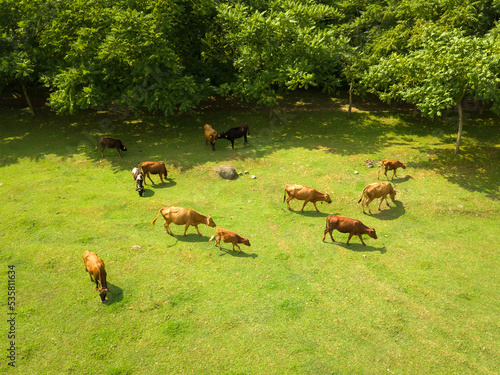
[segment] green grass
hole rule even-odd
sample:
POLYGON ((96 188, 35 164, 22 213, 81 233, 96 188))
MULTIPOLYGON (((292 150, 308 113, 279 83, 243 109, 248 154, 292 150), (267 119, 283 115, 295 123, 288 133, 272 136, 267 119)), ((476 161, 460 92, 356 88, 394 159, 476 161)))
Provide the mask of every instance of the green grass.
MULTIPOLYGON (((415 120, 401 111, 356 111, 350 121, 337 102, 310 96, 291 101, 270 120, 268 110, 249 108, 207 108, 191 114, 169 118, 138 117, 122 112, 60 117, 44 111, 33 119, 24 112, 3 109, 0 127, 0 202, 2 207, 0 263, 7 287, 7 265, 16 265, 16 330, 17 368, 10 369, 4 357, 0 372, 31 374, 473 374, 497 374, 499 305, 498 260, 500 153, 499 119, 473 116, 467 120, 461 155, 453 154, 455 131, 451 125, 415 120), (252 245, 234 253, 226 243, 221 251, 208 241, 215 229, 201 226, 202 238, 191 227, 183 238, 183 227, 172 225, 173 237, 166 234, 162 218, 150 225, 159 208, 172 205, 193 208, 204 214, 212 214, 217 225, 248 237, 252 245), (396 203, 377 211, 378 201, 371 203, 372 215, 364 215, 358 202, 363 187, 377 179, 377 168, 367 168, 366 161, 393 158, 405 161, 409 168, 398 171, 396 203), (347 235, 334 232, 335 243, 321 241, 327 215, 336 213, 359 219, 377 229, 378 241, 365 236, 366 248, 355 238, 346 246, 347 235), (137 196, 130 171, 139 161, 163 160, 171 171, 166 186, 148 184, 145 198, 137 196), (310 203, 301 214, 301 202, 292 199, 290 212, 283 201, 283 187, 289 183, 305 184, 330 193, 332 204, 318 204, 319 214, 310 203), (102 305, 80 258, 86 249, 95 252, 105 261, 111 291, 102 305), (220 131, 245 122, 250 126, 249 146, 239 139, 232 151, 227 140, 218 140, 216 153, 204 142, 201 126, 208 122, 220 131), (120 137, 129 149, 120 160, 115 150, 94 153, 89 140, 107 134, 120 137), (213 172, 218 164, 229 164, 250 174, 228 183, 213 172)), ((5 307, 4 332, 8 330, 5 307)), ((6 334, 1 347, 8 348, 6 334)))

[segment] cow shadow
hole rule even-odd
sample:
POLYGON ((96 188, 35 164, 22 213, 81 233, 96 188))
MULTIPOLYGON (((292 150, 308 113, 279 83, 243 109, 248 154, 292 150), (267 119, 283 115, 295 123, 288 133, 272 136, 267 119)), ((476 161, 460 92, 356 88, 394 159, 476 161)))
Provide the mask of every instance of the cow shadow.
POLYGON ((302 211, 298 210, 296 211, 292 209, 290 211, 302 216, 307 217, 319 217, 326 218, 329 214, 330 213, 319 212, 314 210, 312 211, 302 211))
POLYGON ((337 239, 336 242, 324 242, 324 243, 341 247, 347 250, 350 250, 356 252, 379 252, 384 255, 387 251, 385 246, 378 248, 371 246, 368 243, 365 247, 363 244, 359 243, 351 242, 355 238, 351 239, 350 245, 345 242, 339 242, 337 239))
POLYGON ((163 184, 160 182, 156 182, 153 184, 152 185, 150 180, 148 184, 148 185, 145 186, 151 187, 155 189, 162 189, 172 187, 176 185, 177 184, 173 179, 169 178, 166 179, 164 179, 164 183, 163 184))
POLYGON ((220 250, 223 253, 219 254, 220 257, 228 255, 238 258, 252 258, 254 259, 258 257, 258 255, 254 253, 250 254, 244 252, 243 250, 240 252, 236 250, 234 251, 231 249, 226 249, 222 247, 220 250))
POLYGON ((109 282, 107 282, 108 287, 112 288, 107 292, 107 298, 105 302, 102 304, 108 305, 112 305, 112 304, 121 302, 123 299, 123 290, 118 286, 109 282))
POLYGON ((143 196, 141 197, 151 197, 155 195, 155 192, 153 190, 149 189, 145 189, 143 193, 143 196))
POLYGON ((389 179, 386 180, 384 179, 379 180, 385 182, 385 181, 389 182, 396 183, 406 182, 414 178, 410 175, 406 175, 405 177, 400 177, 396 176, 393 180, 389 178, 389 179))
POLYGON ((402 202, 397 200, 393 202, 396 206, 387 207, 384 202, 382 205, 382 210, 378 211, 378 206, 373 209, 377 211, 376 213, 365 213, 365 215, 370 216, 376 218, 380 220, 394 220, 404 215, 406 211, 402 202))

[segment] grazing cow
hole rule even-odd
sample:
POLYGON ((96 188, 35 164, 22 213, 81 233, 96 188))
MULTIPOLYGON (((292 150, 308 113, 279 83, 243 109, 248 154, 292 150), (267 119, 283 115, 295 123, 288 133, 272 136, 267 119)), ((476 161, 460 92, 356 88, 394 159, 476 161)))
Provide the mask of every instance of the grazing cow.
POLYGON ((328 194, 329 193, 321 193, 313 188, 307 187, 300 185, 286 185, 284 195, 284 203, 286 198, 286 202, 289 210, 291 209, 289 203, 294 198, 305 201, 302 207, 301 211, 303 211, 305 206, 308 202, 313 202, 315 209, 319 212, 316 205, 316 202, 321 201, 325 201, 328 203, 332 202, 328 194), (286 196, 288 195, 288 199, 286 196))
POLYGON ((136 191, 138 191, 139 195, 142 196, 145 189, 144 186, 144 177, 140 169, 135 167, 134 167, 132 171, 132 173, 133 177, 136 182, 136 191))
POLYGON ((215 131, 211 125, 207 124, 205 124, 203 130, 204 128, 204 136, 206 140, 206 144, 208 144, 209 141, 210 143, 214 152, 215 150, 215 144, 217 140, 218 136, 216 131, 215 131))
POLYGON ((119 139, 105 136, 99 139, 94 151, 94 152, 97 151, 99 145, 101 145, 101 154, 103 158, 103 150, 106 148, 114 148, 116 149, 118 153, 120 158, 122 158, 122 156, 120 152, 120 150, 127 151, 126 147, 125 147, 119 139))
POLYGON ((160 209, 156 218, 152 221, 152 225, 154 225, 161 212, 165 220, 164 226, 168 234, 173 235, 172 231, 170 230, 169 225, 171 223, 178 225, 185 225, 184 236, 186 236, 186 232, 189 226, 193 225, 196 229, 199 235, 202 236, 198 229, 198 224, 204 224, 210 227, 216 227, 216 225, 211 217, 202 215, 192 209, 181 208, 177 207, 165 207, 160 209))
POLYGON ((387 206, 391 207, 390 206, 387 199, 388 194, 393 202, 397 192, 389 182, 384 182, 382 183, 373 183, 369 185, 364 188, 360 200, 359 198, 358 204, 362 202, 363 213, 365 213, 365 203, 368 209, 371 214, 371 211, 369 205, 375 198, 381 198, 378 209, 380 210, 381 205, 384 199, 385 199, 387 206))
POLYGON ((91 281, 96 283, 96 290, 98 290, 102 303, 106 300, 107 291, 111 289, 107 287, 106 278, 107 274, 106 274, 104 262, 94 253, 86 250, 83 254, 83 259, 85 266, 85 270, 89 273, 91 281))
POLYGON ((231 141, 232 147, 234 150, 234 139, 244 137, 244 145, 248 144, 247 137, 247 133, 249 136, 249 129, 248 125, 244 124, 238 127, 232 128, 225 132, 221 132, 218 136, 218 138, 224 138, 230 141, 231 141))
POLYGON ((217 236, 215 246, 218 246, 222 250, 220 243, 221 240, 226 243, 232 243, 234 252, 234 246, 236 246, 241 253, 241 250, 238 244, 242 243, 247 246, 250 246, 250 243, 248 239, 239 235, 234 232, 221 228, 217 228, 215 234, 211 237, 209 241, 212 241, 217 236))
POLYGON ((331 238, 334 243, 335 241, 332 235, 332 231, 335 229, 342 233, 349 233, 347 244, 348 246, 350 240, 353 235, 357 235, 360 239, 362 244, 366 246, 362 238, 361 234, 368 234, 372 238, 377 239, 376 231, 373 227, 369 228, 362 223, 358 220, 345 217, 337 215, 329 215, 326 219, 326 227, 324 231, 323 242, 325 241, 326 234, 329 233, 331 238))
POLYGON ((380 168, 378 172, 378 180, 379 178, 380 172, 382 168, 386 168, 384 173, 388 180, 387 171, 393 170, 393 175, 391 179, 392 181, 395 175, 397 178, 396 171, 399 167, 400 168, 406 169, 406 164, 396 160, 383 160, 381 163, 380 168))
POLYGON ((167 178, 167 173, 169 172, 166 168, 165 164, 162 162, 156 162, 146 161, 148 162, 143 162, 138 165, 142 168, 142 169, 144 176, 144 181, 145 185, 146 183, 145 177, 149 177, 150 181, 154 184, 153 180, 151 179, 150 174, 158 174, 160 175, 161 183, 164 184, 163 177, 164 176, 166 180, 167 178))

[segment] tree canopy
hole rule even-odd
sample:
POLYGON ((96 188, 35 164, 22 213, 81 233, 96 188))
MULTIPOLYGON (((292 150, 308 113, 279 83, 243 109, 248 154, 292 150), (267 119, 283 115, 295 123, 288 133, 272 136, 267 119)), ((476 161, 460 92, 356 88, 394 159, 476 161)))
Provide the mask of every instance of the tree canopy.
POLYGON ((186 0, 77 0, 70 2, 55 0, 0 0, 0 89, 19 87, 29 100, 29 91, 43 87, 48 90, 50 106, 59 113, 72 113, 81 109, 117 106, 136 111, 159 111, 167 115, 195 107, 200 101, 214 95, 255 101, 260 104, 277 105, 281 92, 316 87, 330 93, 349 87, 352 91, 376 93, 382 100, 412 103, 425 116, 437 116, 445 110, 460 105, 465 96, 489 103, 494 111, 500 112, 499 77, 500 19, 500 0, 242 0, 238 1, 186 0))

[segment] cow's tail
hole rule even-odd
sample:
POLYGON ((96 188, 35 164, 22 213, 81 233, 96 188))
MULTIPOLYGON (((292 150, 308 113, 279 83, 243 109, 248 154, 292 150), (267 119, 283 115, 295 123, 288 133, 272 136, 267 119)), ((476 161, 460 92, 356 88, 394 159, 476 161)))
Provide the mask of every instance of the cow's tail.
POLYGON ((357 203, 359 204, 362 200, 366 189, 366 187, 365 187, 362 192, 361 196, 357 203))
POLYGON ((157 217, 152 221, 152 225, 155 225, 155 223, 159 216, 162 209, 161 208, 158 212, 157 217))
POLYGON ((209 240, 210 243, 217 235, 217 230, 214 234, 214 236, 213 234, 209 240))
POLYGON ((283 202, 285 202, 287 194, 287 191, 285 187, 284 191, 284 195, 283 202))

